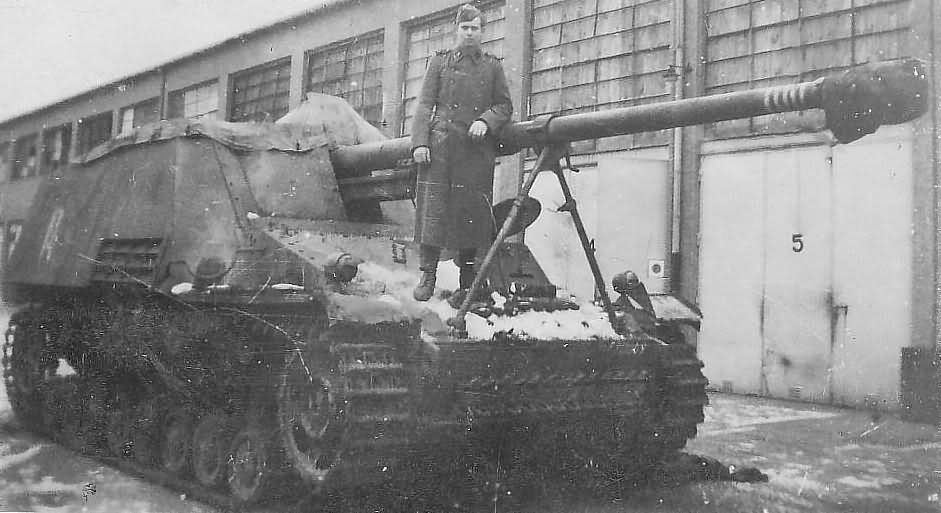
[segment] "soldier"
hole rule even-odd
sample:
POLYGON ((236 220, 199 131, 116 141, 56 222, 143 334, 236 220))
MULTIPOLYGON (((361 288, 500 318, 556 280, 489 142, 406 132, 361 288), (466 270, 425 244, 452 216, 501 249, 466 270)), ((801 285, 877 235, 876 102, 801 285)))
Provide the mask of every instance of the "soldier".
POLYGON ((459 7, 456 17, 457 47, 439 52, 430 60, 419 96, 411 132, 414 160, 419 167, 416 190, 416 214, 415 239, 420 245, 421 280, 414 292, 415 300, 426 301, 434 294, 437 266, 442 247, 457 250, 457 264, 460 269, 460 287, 468 290, 476 276, 474 265, 477 248, 488 246, 492 241, 495 231, 491 205, 496 151, 496 136, 510 119, 513 108, 502 65, 497 58, 481 50, 481 30, 483 21, 480 10, 467 4, 459 7))
POLYGON ((630 332, 645 332, 651 334, 656 330, 657 318, 645 286, 634 272, 628 270, 614 276, 612 280, 613 289, 621 295, 612 305, 621 313, 618 324, 615 328, 619 333, 630 332))

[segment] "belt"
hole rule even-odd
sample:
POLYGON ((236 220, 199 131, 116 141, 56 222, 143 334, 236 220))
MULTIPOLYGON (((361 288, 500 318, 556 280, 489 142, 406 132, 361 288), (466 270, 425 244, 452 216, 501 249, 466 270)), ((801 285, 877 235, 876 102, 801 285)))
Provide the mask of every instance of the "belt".
POLYGON ((460 128, 467 129, 473 121, 466 121, 454 119, 453 118, 436 116, 433 121, 433 123, 442 123, 452 125, 460 128))

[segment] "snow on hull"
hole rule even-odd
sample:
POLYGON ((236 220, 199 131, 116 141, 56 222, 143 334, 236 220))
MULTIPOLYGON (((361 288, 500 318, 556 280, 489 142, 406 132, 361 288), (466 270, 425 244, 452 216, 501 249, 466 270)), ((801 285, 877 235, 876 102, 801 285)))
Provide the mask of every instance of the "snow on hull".
MULTIPOLYGON (((590 303, 582 303, 579 310, 548 312, 527 311, 513 316, 493 315, 486 318, 470 313, 466 317, 468 335, 470 339, 488 340, 501 331, 522 338, 554 340, 586 340, 604 338, 621 338, 613 330, 603 309, 590 303)), ((372 290, 381 289, 380 296, 383 300, 400 305, 403 311, 409 311, 423 320, 423 331, 431 336, 447 333, 446 321, 458 312, 448 304, 441 292, 455 289, 458 281, 458 269, 451 260, 438 263, 438 293, 426 303, 417 302, 412 297, 412 291, 417 281, 417 274, 404 270, 393 270, 374 263, 362 263, 353 285, 359 285, 372 290)))

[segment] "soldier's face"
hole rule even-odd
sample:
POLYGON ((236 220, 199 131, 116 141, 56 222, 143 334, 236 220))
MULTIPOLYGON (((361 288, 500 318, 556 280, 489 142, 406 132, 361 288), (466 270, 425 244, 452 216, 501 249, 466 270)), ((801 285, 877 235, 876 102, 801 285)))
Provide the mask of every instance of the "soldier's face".
POLYGON ((480 45, 482 36, 481 31, 481 21, 480 16, 472 20, 460 22, 457 27, 457 32, 459 43, 463 46, 468 46, 475 47, 480 45))

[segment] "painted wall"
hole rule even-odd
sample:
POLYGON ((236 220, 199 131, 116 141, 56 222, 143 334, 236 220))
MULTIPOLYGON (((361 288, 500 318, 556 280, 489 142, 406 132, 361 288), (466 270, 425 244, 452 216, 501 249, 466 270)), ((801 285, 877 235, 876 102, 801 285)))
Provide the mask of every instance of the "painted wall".
MULTIPOLYGON (((597 155, 594 164, 579 166, 579 173, 564 172, 589 239, 594 243, 595 253, 609 294, 616 299, 610 280, 615 274, 632 269, 652 293, 668 291, 669 287, 667 271, 671 193, 669 181, 670 165, 667 159, 644 158, 639 155, 652 156, 659 152, 638 150, 597 155)), ((596 294, 594 280, 570 214, 556 210, 565 202, 558 179, 552 172, 545 172, 537 178, 531 193, 542 205, 542 213, 526 233, 526 243, 542 266, 550 280, 562 289, 562 294, 571 294, 583 300, 592 300, 596 294)))

